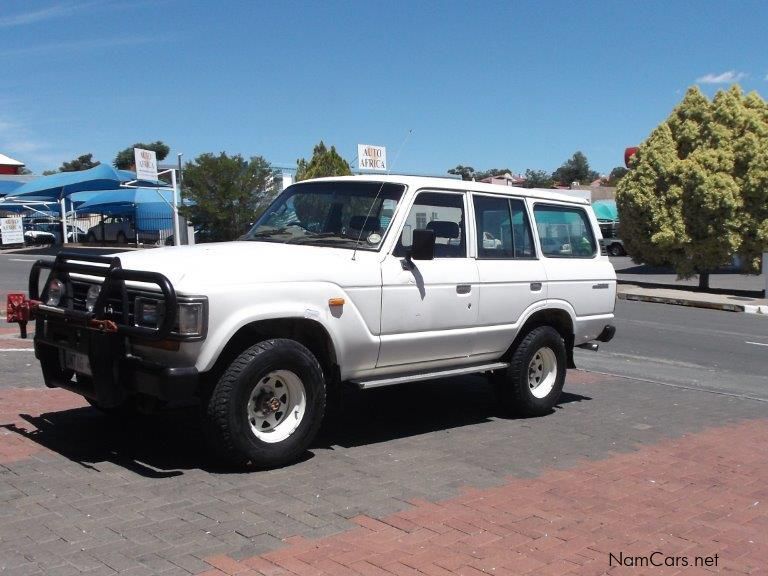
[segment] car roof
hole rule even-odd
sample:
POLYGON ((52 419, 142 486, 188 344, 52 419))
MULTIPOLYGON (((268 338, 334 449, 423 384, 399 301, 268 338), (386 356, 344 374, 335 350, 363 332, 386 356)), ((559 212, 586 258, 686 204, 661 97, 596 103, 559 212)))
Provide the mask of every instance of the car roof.
POLYGON ((469 191, 496 194, 510 195, 586 205, 591 204, 586 199, 554 191, 549 189, 525 188, 446 178, 389 174, 385 175, 367 174, 361 175, 319 178, 310 181, 349 181, 382 182, 404 184, 415 189, 426 188, 437 188, 446 190, 469 191))

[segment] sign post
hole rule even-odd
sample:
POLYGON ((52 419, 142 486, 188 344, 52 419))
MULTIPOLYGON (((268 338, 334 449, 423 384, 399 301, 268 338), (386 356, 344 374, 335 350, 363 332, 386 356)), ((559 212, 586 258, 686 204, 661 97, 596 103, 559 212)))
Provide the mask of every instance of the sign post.
MULTIPOLYGON (((134 148, 134 155, 137 180, 158 181, 158 169, 156 155, 155 151, 134 148)), ((177 186, 176 173, 174 170, 170 170, 172 183, 173 197, 172 205, 173 217, 173 229, 174 245, 177 246, 181 245, 178 206, 178 197, 179 191, 177 186)))
POLYGON ((387 171, 386 147, 361 144, 358 144, 358 167, 360 170, 387 171))

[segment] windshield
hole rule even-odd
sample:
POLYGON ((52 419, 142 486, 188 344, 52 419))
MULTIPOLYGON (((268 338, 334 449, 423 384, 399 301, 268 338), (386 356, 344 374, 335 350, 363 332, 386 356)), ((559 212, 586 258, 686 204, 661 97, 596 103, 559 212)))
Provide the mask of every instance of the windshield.
POLYGON ((404 191, 404 185, 377 182, 329 181, 300 183, 286 189, 257 221, 242 240, 331 246, 351 249, 378 250, 385 236, 398 203, 404 191))

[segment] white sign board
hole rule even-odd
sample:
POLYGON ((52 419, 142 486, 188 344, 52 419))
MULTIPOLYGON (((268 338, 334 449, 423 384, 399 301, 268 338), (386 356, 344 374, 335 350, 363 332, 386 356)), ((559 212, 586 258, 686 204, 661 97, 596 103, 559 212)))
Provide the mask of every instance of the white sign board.
POLYGON ((12 218, 0 218, 0 233, 2 236, 2 244, 22 244, 24 240, 22 217, 14 217, 12 218))
POLYGON ((358 144, 358 168, 362 170, 368 170, 387 171, 386 147, 378 146, 358 144))
POLYGON ((158 173, 156 155, 155 151, 134 148, 135 164, 137 176, 137 180, 147 180, 156 181, 158 178, 158 173))

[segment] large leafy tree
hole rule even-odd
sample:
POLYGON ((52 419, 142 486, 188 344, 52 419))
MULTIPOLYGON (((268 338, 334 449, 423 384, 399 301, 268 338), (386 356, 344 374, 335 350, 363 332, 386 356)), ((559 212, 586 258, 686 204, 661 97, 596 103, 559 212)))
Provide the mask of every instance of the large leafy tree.
POLYGON ((628 173, 628 169, 622 166, 617 166, 612 169, 609 175, 607 183, 608 186, 617 186, 619 181, 628 173))
POLYGON ((462 180, 467 181, 473 180, 475 175, 475 171, 473 167, 469 166, 458 165, 454 168, 450 169, 447 171, 449 174, 461 176, 462 180))
POLYGON ((523 187, 528 188, 553 188, 554 182, 550 174, 543 170, 539 170, 527 169, 525 172, 525 182, 523 183, 523 187))
POLYGON ((142 149, 155 151, 158 162, 164 160, 170 152, 170 147, 161 141, 157 141, 150 143, 137 143, 118 152, 112 164, 117 168, 127 170, 134 168, 135 161, 134 154, 134 148, 138 148, 142 149))
POLYGON ((708 288, 710 271, 730 260, 733 254, 740 253, 744 258, 746 272, 758 272, 761 253, 768 245, 768 105, 755 93, 745 96, 737 85, 726 91, 719 91, 711 101, 695 87, 689 89, 681 102, 666 120, 655 129, 633 157, 630 172, 620 181, 617 191, 617 202, 625 247, 634 260, 656 265, 672 264, 680 277, 687 278, 699 274, 699 287, 708 288))
POLYGON ((239 155, 229 156, 223 152, 218 155, 208 153, 198 156, 194 161, 186 163, 184 173, 184 198, 191 200, 193 204, 182 209, 195 224, 205 224, 210 231, 212 240, 231 240, 241 236, 275 196, 277 191, 274 185, 276 172, 266 160, 259 156, 246 159, 239 155))
POLYGON ((582 184, 587 184, 599 178, 599 174, 591 169, 587 157, 580 151, 576 151, 573 156, 562 164, 558 169, 553 172, 552 177, 554 181, 565 185, 569 185, 574 182, 578 182, 582 184))
POLYGON ((308 161, 303 158, 297 160, 297 164, 296 181, 323 177, 352 175, 351 168, 348 162, 341 157, 332 145, 329 150, 322 140, 314 147, 312 158, 308 161))

